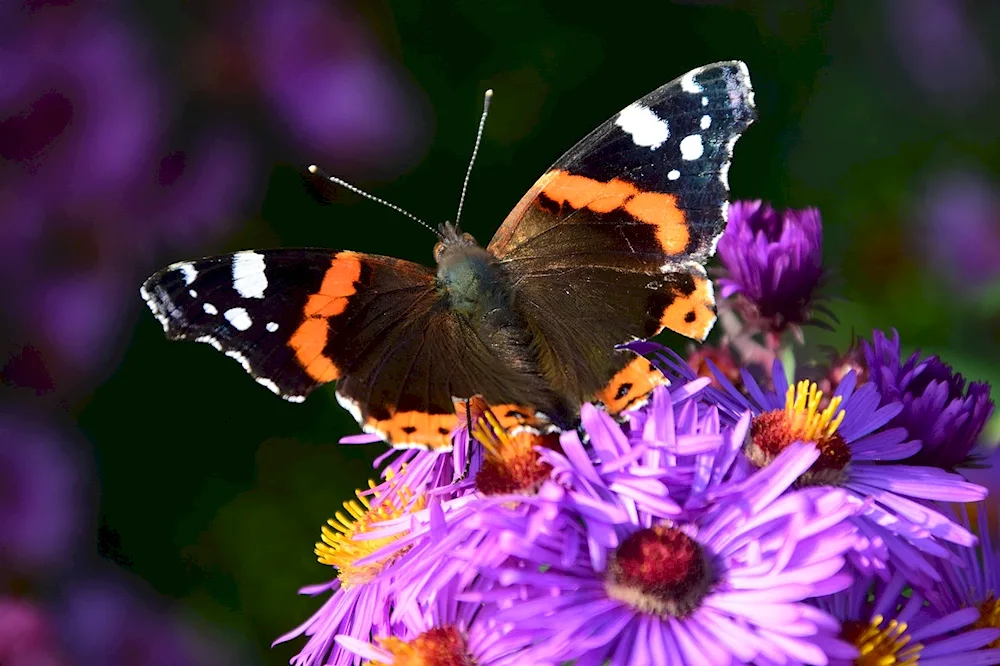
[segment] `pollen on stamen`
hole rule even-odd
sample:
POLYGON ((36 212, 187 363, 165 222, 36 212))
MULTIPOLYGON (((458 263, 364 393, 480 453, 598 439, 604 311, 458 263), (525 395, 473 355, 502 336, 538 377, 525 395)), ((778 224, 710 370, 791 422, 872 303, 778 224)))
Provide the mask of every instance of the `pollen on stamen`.
MULTIPOLYGON (((379 641, 380 648, 393 656, 391 664, 395 666, 475 666, 476 662, 469 651, 465 637, 458 628, 451 626, 430 629, 408 642, 395 637, 388 637, 379 641)), ((381 661, 366 662, 366 666, 389 666, 381 661)))
POLYGON ((838 431, 846 413, 841 409, 842 397, 834 396, 822 410, 824 395, 816 383, 804 380, 788 388, 784 408, 763 413, 754 418, 747 438, 746 453, 751 462, 758 467, 764 467, 791 444, 797 441, 814 443, 820 449, 820 456, 808 471, 798 480, 798 485, 835 485, 842 479, 844 471, 851 458, 849 447, 838 431))
POLYGON ((354 563, 398 539, 403 534, 371 539, 354 539, 358 535, 369 531, 378 523, 411 514, 424 509, 426 505, 426 496, 416 496, 404 485, 400 485, 399 477, 389 473, 386 481, 393 486, 394 496, 378 501, 382 496, 373 480, 369 480, 369 491, 359 490, 355 492, 357 499, 343 502, 346 513, 338 511, 322 528, 321 541, 315 544, 315 552, 320 563, 334 566, 338 571, 338 577, 345 588, 371 581, 389 564, 402 554, 402 550, 379 561, 358 566, 354 563))
POLYGON ((869 624, 853 621, 843 623, 841 633, 843 639, 854 644, 861 654, 854 661, 855 666, 916 666, 919 662, 919 656, 923 648, 922 644, 909 645, 912 637, 907 633, 908 625, 893 619, 883 626, 884 619, 883 615, 874 615, 869 624))
POLYGON ((485 454, 483 463, 475 478, 476 489, 484 495, 527 494, 535 493, 551 472, 551 466, 542 460, 535 447, 554 448, 558 447, 558 434, 542 434, 527 428, 520 428, 512 434, 508 433, 489 409, 484 409, 482 415, 476 419, 471 431, 472 437, 483 446, 485 454))
MULTIPOLYGON (((994 593, 990 593, 983 602, 979 605, 980 616, 973 626, 977 629, 993 629, 1000 628, 1000 601, 994 593)), ((984 647, 996 649, 1000 647, 1000 638, 984 647)))

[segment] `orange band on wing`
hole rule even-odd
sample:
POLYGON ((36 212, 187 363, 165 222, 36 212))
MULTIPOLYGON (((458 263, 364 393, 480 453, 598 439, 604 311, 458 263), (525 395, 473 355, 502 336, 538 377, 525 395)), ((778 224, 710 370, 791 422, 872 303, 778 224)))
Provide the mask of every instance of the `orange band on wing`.
POLYGON ((711 283, 706 277, 694 277, 695 290, 689 295, 677 294, 674 300, 663 312, 660 319, 661 330, 666 328, 696 340, 705 340, 716 319, 713 290, 711 283))
POLYGON ((416 411, 405 411, 403 412, 392 412, 388 418, 380 420, 369 417, 364 425, 366 431, 377 434, 394 447, 403 448, 417 448, 444 452, 452 449, 451 434, 458 425, 459 417, 455 414, 432 414, 416 411))
POLYGON ((538 182, 541 193, 551 200, 574 209, 587 209, 600 214, 604 214, 621 209, 639 221, 652 225, 656 228, 656 236, 665 254, 677 254, 683 252, 690 239, 685 213, 678 206, 676 195, 657 192, 644 192, 626 181, 616 178, 605 182, 559 170, 554 170, 545 174, 538 182))
POLYGON ((361 261, 354 253, 340 252, 334 256, 317 293, 310 295, 304 308, 304 320, 290 337, 288 344, 294 350, 296 360, 311 378, 320 383, 332 382, 341 376, 341 371, 324 352, 329 338, 329 319, 344 312, 350 297, 356 293, 356 285, 361 273, 361 261))
MULTIPOLYGON (((548 419, 538 415, 534 408, 524 405, 505 403, 493 405, 489 405, 482 397, 477 395, 470 399, 468 409, 474 422, 486 409, 490 410, 504 429, 509 431, 520 426, 524 426, 539 430, 546 430, 552 425, 548 419)), ((455 411, 459 416, 459 422, 465 424, 467 413, 466 400, 454 397, 453 402, 455 411)))
POLYGON ((645 358, 637 355, 632 361, 613 376, 606 386, 595 394, 594 400, 603 404, 606 408, 609 414, 615 415, 627 409, 633 409, 641 406, 655 387, 661 385, 667 385, 668 379, 645 358))

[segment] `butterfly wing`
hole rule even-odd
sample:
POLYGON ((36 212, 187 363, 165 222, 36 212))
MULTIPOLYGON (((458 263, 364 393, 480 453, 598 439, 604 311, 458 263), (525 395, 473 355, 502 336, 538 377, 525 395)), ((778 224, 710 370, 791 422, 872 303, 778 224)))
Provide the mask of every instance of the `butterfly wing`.
POLYGON ((466 398, 481 392, 504 410, 530 421, 536 398, 546 390, 541 377, 524 375, 513 367, 485 367, 462 359, 485 359, 499 350, 488 349, 468 324, 453 315, 438 293, 432 268, 383 256, 324 250, 283 249, 245 252, 174 264, 148 278, 140 292, 163 327, 168 338, 204 342, 234 358, 260 383, 289 401, 300 402, 316 387, 337 380, 337 397, 366 430, 399 447, 448 448, 452 431, 457 424, 452 397, 466 398))
POLYGON ((563 394, 578 401, 603 399, 612 411, 632 403, 648 386, 644 384, 645 367, 628 352, 613 352, 615 345, 652 336, 667 328, 697 340, 704 340, 715 321, 714 295, 704 267, 725 227, 728 202, 728 171, 735 142, 755 118, 752 89, 745 64, 736 61, 711 64, 688 73, 623 109, 567 152, 537 181, 505 220, 487 249, 514 278, 515 302, 537 338, 543 371, 563 394))

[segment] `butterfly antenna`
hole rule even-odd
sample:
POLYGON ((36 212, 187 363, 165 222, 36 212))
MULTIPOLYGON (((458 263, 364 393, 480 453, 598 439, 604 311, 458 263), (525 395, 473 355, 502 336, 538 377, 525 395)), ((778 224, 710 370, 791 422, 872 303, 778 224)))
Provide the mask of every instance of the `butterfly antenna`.
POLYGON ((385 206, 411 219, 429 230, 441 239, 442 234, 418 217, 396 205, 369 193, 339 178, 330 175, 321 170, 317 165, 311 165, 307 168, 310 173, 318 175, 355 193, 363 197, 385 206))
POLYGON ((456 216, 455 225, 459 224, 469 182, 474 163, 478 153, 482 138, 492 96, 494 90, 490 89, 485 92, 484 98, 483 111, 479 124, 475 143, 463 184, 457 212, 456 216))

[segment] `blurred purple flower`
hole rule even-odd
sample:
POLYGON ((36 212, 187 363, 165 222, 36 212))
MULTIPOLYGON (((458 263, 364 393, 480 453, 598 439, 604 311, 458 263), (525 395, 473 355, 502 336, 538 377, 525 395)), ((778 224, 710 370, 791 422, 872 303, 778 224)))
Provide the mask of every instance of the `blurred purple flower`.
POLYGON ((873 334, 871 343, 865 342, 865 352, 870 381, 877 388, 883 405, 898 403, 903 409, 890 421, 889 426, 904 428, 911 438, 921 442, 921 449, 904 461, 908 464, 930 466, 951 470, 968 462, 994 407, 988 383, 972 382, 967 385, 965 378, 935 356, 921 359, 919 350, 903 362, 899 334, 894 330, 892 340, 876 329, 873 334))
POLYGON ((181 150, 164 138, 173 120, 173 108, 153 75, 148 50, 110 6, 71 5, 37 11, 27 6, 16 16, 18 28, 0 47, 0 69, 6 76, 0 96, 0 200, 4 210, 0 233, 0 279, 20 286, 3 294, 0 310, 19 325, 7 335, 40 348, 57 386, 90 369, 118 344, 117 332, 130 311, 120 307, 165 246, 184 247, 209 235, 219 235, 231 222, 229 213, 246 192, 250 156, 244 142, 233 132, 217 131, 195 142, 191 151, 181 150))
POLYGON ((253 663, 247 655, 235 655, 237 649, 224 637, 208 634, 175 610, 141 589, 140 585, 121 575, 107 574, 75 581, 61 590, 57 613, 60 636, 73 657, 73 663, 82 666, 216 666, 220 664, 253 663))
POLYGON ((718 252, 726 272, 719 282, 723 299, 736 295, 742 296, 746 317, 751 325, 758 325, 764 330, 780 333, 788 327, 811 322, 815 296, 822 277, 822 229, 819 212, 815 209, 778 211, 758 200, 733 202, 729 209, 727 229, 719 241, 718 252))
POLYGON ((8 597, 0 597, 0 663, 4 666, 63 666, 70 663, 62 657, 57 635, 47 611, 42 607, 27 600, 8 597))
POLYGON ((16 414, 6 411, 0 413, 0 579, 16 574, 29 574, 49 570, 66 561, 81 547, 80 537, 90 525, 82 461, 75 440, 50 423, 43 423, 38 417, 16 414))
POLYGON ((900 60, 915 82, 931 95, 933 99, 945 106, 960 109, 975 101, 988 85, 992 77, 989 55, 975 29, 975 18, 968 15, 977 5, 959 0, 893 0, 885 5, 889 35, 894 39, 900 60))
POLYGON ((924 232, 921 236, 925 254, 941 276, 952 285, 960 296, 973 297, 979 289, 1000 279, 1000 191, 987 175, 964 171, 935 173, 917 212, 924 232))
POLYGON ((413 91, 403 92, 404 77, 383 59, 367 38, 363 26, 344 7, 314 0, 258 0, 249 5, 251 31, 248 37, 263 94, 274 107, 286 128, 301 145, 332 161, 350 160, 378 167, 377 161, 416 153, 417 141, 423 133, 411 117, 413 91))

